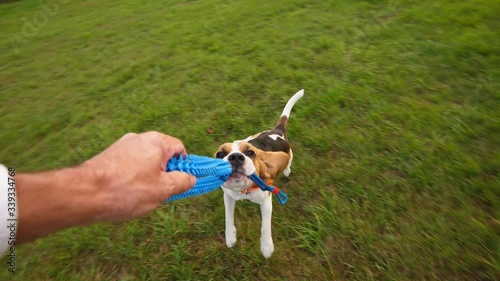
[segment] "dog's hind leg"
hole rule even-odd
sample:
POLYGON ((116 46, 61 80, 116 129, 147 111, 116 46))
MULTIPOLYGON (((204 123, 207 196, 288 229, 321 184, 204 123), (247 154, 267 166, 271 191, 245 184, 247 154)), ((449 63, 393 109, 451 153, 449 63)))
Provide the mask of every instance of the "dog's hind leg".
POLYGON ((234 213, 236 200, 235 200, 230 196, 224 192, 225 217, 225 222, 226 226, 225 231, 226 244, 228 248, 229 248, 233 247, 237 240, 236 237, 236 229, 234 223, 234 213))
POLYGON ((293 153, 291 147, 290 149, 290 158, 288 162, 287 167, 284 169, 283 174, 286 178, 287 177, 290 175, 291 171, 291 166, 293 158, 293 153))
POLYGON ((272 205, 272 196, 268 196, 260 205, 262 218, 261 239, 261 252, 265 258, 269 258, 272 254, 274 250, 274 246, 272 236, 271 227, 272 205))

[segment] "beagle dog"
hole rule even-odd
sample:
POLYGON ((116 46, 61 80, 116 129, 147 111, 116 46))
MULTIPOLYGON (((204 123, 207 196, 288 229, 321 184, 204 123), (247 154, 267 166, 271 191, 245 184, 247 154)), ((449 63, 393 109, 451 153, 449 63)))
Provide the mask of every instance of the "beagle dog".
POLYGON ((234 213, 236 201, 245 199, 260 204, 262 218, 261 237, 261 252, 265 258, 269 258, 274 250, 274 246, 271 231, 272 199, 272 194, 268 191, 263 191, 252 182, 248 177, 255 172, 269 185, 272 185, 273 179, 277 177, 281 172, 288 177, 291 171, 291 167, 293 155, 286 133, 286 126, 292 109, 294 105, 304 94, 304 90, 300 90, 293 96, 288 101, 275 127, 271 130, 265 131, 248 137, 248 138, 221 145, 214 156, 229 162, 233 168, 233 172, 229 179, 221 186, 224 193, 225 217, 226 222, 225 231, 226 244, 229 248, 233 247, 236 241, 236 229, 234 225, 234 213))

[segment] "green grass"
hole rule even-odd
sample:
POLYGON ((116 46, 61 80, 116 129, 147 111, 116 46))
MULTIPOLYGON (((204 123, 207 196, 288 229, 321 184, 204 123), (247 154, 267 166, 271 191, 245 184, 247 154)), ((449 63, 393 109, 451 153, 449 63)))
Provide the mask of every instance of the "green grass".
POLYGON ((36 32, 23 34, 23 25, 43 10, 38 0, 0 4, 0 156, 0 161, 26 172, 74 165, 95 155, 128 131, 158 130, 182 139, 188 152, 210 156, 222 142, 242 138, 273 126, 287 99, 298 90, 305 87, 305 97, 294 107, 288 129, 295 156, 290 179, 278 178, 277 185, 289 195, 289 204, 274 207, 273 230, 276 252, 266 261, 259 251, 260 213, 258 206, 248 202, 239 202, 236 209, 237 245, 227 250, 224 240, 224 210, 221 192, 169 204, 136 221, 67 230, 17 248, 17 274, 9 274, 5 262, 0 268, 0 280, 436 280, 499 280, 499 212, 500 67, 500 0, 348 1, 262 1, 213 0, 201 1, 66 1, 44 22, 41 16, 36 32))

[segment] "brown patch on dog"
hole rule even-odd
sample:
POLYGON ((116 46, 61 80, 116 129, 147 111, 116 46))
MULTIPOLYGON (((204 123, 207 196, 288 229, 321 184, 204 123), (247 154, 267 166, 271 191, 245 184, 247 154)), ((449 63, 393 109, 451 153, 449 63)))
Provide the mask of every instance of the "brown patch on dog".
POLYGON ((267 170, 267 172, 272 179, 276 178, 276 176, 284 170, 287 166, 290 158, 288 154, 280 151, 278 152, 264 152, 261 154, 261 158, 264 163, 265 163, 267 170))

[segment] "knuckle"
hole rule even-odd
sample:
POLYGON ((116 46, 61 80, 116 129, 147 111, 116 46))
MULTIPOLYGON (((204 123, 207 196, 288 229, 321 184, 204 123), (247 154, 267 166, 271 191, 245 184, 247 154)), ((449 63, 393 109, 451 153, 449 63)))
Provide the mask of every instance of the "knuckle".
POLYGON ((152 131, 145 132, 144 135, 152 136, 155 137, 160 135, 162 134, 157 131, 152 130, 152 131))
POLYGON ((122 138, 128 138, 137 136, 137 134, 132 132, 128 132, 130 133, 126 133, 122 138))

